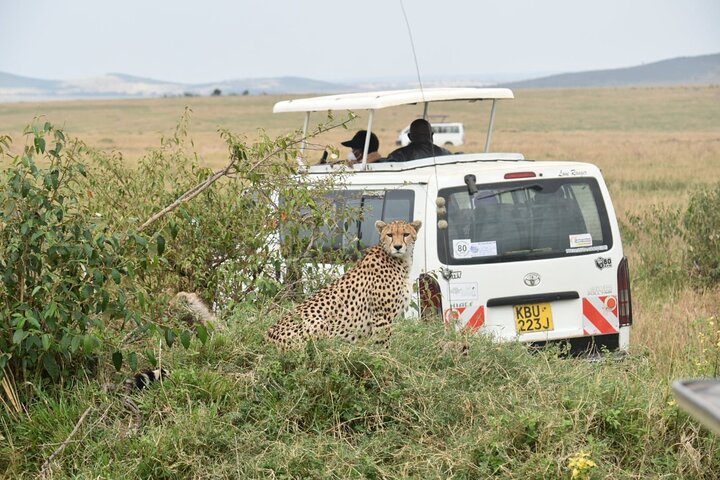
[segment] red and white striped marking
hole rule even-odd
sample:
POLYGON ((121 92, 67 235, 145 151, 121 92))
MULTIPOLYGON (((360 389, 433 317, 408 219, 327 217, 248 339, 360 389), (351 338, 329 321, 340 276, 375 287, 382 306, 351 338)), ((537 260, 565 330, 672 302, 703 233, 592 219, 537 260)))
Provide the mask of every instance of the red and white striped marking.
MULTIPOLYGON (((582 298, 582 304, 583 332, 585 336, 617 333, 619 331, 618 304, 616 296, 610 295, 606 296, 595 296, 582 298)), ((458 307, 445 310, 444 315, 444 322, 446 327, 455 327, 468 330, 473 333, 480 329, 485 323, 485 309, 482 305, 476 308, 472 307, 458 307)))
POLYGON ((485 322, 484 306, 480 305, 477 309, 473 309, 473 307, 459 307, 451 309, 447 309, 444 313, 444 322, 446 327, 456 326, 462 329, 466 329, 473 333, 475 332, 483 326, 485 322))
POLYGON ((583 328, 585 336, 606 334, 617 333, 619 329, 618 310, 617 298, 614 296, 593 296, 582 298, 583 316, 583 328))

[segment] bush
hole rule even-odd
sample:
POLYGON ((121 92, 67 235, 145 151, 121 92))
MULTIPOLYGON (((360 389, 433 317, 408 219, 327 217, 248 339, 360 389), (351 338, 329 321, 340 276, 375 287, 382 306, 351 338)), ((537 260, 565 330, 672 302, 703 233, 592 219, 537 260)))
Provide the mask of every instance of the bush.
POLYGON ((692 279, 695 286, 702 288, 716 286, 720 280, 720 183, 713 187, 700 189, 691 196, 686 209, 654 206, 644 214, 630 216, 627 224, 622 225, 622 233, 626 246, 634 247, 637 255, 634 271, 634 280, 650 283, 655 288, 677 289, 687 284, 688 278, 692 279))
POLYGON ((143 258, 147 252, 147 240, 131 232, 121 235, 113 233, 107 224, 90 211, 83 191, 77 188, 79 179, 86 175, 85 166, 74 159, 83 151, 80 143, 68 143, 63 132, 46 123, 32 129, 33 142, 3 175, 0 181, 0 268, 0 373, 6 368, 17 380, 38 382, 44 372, 54 380, 71 376, 99 353, 114 347, 108 331, 113 320, 120 320, 119 325, 129 321, 139 322, 139 317, 128 305, 136 292, 131 283, 139 268, 134 259, 143 258), (38 166, 39 161, 48 165, 43 168, 38 166))
MULTIPOLYGON (((229 132, 223 132, 232 162, 220 173, 199 167, 187 133, 189 112, 184 115, 174 135, 140 162, 138 169, 127 168, 120 154, 106 154, 66 138, 65 134, 48 123, 28 129, 33 144, 15 158, 0 182, 0 377, 8 371, 18 384, 34 383, 45 374, 54 380, 69 378, 100 358, 110 359, 118 371, 126 361, 133 370, 137 367, 139 346, 128 346, 126 340, 159 333, 171 347, 177 338, 188 349, 194 330, 171 317, 166 307, 173 293, 182 290, 195 291, 214 305, 270 298, 287 291, 302 291, 308 272, 321 272, 320 263, 331 259, 320 250, 318 242, 336 223, 331 202, 322 194, 334 181, 311 185, 296 173, 294 146, 300 142, 293 134, 248 145, 229 132), (154 215, 180 199, 189 198, 164 214, 154 215), (281 246, 278 236, 279 229, 289 234, 281 246), (128 327, 135 329, 131 336, 122 331, 128 327)), ((0 154, 9 145, 9 137, 0 137, 0 154)), ((194 328, 202 342, 208 337, 205 328, 194 328)), ((144 350, 149 362, 156 363, 152 350, 144 350)))
MULTIPOLYGON (((317 245, 318 240, 337 219, 332 202, 323 195, 338 179, 310 185, 302 174, 298 174, 295 159, 299 143, 297 133, 272 139, 263 134, 257 143, 247 144, 243 138, 223 130, 221 134, 228 146, 228 157, 232 160, 220 181, 146 228, 144 233, 165 240, 165 253, 158 263, 137 280, 147 291, 156 292, 186 290, 198 292, 212 305, 271 298, 277 294, 300 289, 302 272, 328 258, 317 245), (278 235, 280 228, 288 234, 280 246, 278 235)), ((136 169, 126 166, 121 156, 94 151, 85 188, 94 193, 91 201, 94 209, 121 228, 133 228, 213 176, 215 172, 200 167, 188 133, 190 112, 186 110, 173 137, 163 139, 160 148, 149 153, 136 169)), ((357 212, 346 211, 348 219, 357 212)))
POLYGON ((701 190, 692 195, 686 212, 684 216, 684 235, 687 245, 687 262, 693 276, 701 286, 716 286, 720 281, 720 182, 713 187, 701 190))
POLYGON ((622 225, 622 237, 625 245, 636 252, 637 257, 633 258, 632 269, 634 282, 651 284, 652 288, 673 289, 683 285, 687 278, 687 272, 684 265, 684 247, 682 223, 682 211, 676 208, 654 206, 643 214, 629 216, 627 224, 622 225))

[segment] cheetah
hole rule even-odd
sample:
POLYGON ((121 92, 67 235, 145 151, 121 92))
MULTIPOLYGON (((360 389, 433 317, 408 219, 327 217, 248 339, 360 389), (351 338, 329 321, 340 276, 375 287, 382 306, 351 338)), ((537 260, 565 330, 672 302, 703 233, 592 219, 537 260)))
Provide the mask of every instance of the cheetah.
POLYGON ((304 345, 309 339, 339 337, 352 342, 366 338, 375 337, 376 343, 386 346, 390 336, 392 321, 408 307, 411 295, 409 278, 415 241, 422 223, 418 220, 413 222, 395 221, 388 223, 379 220, 374 224, 380 235, 380 243, 370 248, 359 262, 335 282, 327 286, 301 304, 267 331, 267 339, 281 348, 293 348, 304 345))
POLYGON ((198 324, 205 325, 209 322, 212 323, 216 322, 216 318, 210 311, 208 307, 196 293, 192 292, 184 292, 182 291, 177 293, 173 299, 168 303, 167 314, 174 317, 192 327, 198 324))

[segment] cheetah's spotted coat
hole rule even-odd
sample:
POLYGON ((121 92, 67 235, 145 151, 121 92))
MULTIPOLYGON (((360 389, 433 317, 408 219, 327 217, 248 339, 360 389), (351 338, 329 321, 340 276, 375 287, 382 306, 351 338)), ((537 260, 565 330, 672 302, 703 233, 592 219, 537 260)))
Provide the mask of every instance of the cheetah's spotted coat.
POLYGON ((270 341, 283 348, 292 348, 302 345, 311 338, 340 337, 353 342, 361 338, 376 337, 377 343, 386 344, 390 336, 392 321, 407 308, 410 300, 409 276, 414 246, 421 221, 410 222, 396 221, 387 224, 378 220, 375 225, 380 234, 380 243, 369 249, 361 260, 338 280, 326 287, 297 307, 268 330, 267 337, 270 341))

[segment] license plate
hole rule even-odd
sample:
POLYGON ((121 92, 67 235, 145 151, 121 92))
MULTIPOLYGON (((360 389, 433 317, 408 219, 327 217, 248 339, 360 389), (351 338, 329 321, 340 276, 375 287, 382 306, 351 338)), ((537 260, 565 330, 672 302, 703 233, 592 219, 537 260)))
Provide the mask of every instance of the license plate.
POLYGON ((516 327, 518 333, 528 333, 540 331, 548 331, 554 329, 552 315, 551 303, 540 303, 538 304, 517 305, 513 307, 514 311, 516 327))

